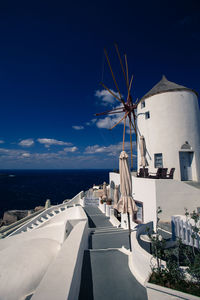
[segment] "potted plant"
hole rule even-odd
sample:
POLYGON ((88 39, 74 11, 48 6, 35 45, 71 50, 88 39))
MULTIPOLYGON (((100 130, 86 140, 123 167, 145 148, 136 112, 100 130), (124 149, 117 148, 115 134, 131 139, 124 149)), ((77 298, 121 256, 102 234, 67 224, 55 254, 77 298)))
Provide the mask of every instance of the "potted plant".
POLYGON ((112 199, 110 198, 109 197, 106 201, 107 206, 108 205, 111 205, 112 203, 112 199))

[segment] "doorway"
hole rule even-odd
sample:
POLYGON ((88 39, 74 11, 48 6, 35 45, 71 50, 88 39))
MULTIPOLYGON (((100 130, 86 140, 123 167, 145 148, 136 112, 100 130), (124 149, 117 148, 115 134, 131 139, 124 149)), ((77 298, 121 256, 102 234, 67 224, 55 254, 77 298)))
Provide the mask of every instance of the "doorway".
POLYGON ((193 152, 179 152, 180 167, 181 175, 181 181, 187 181, 192 180, 192 168, 193 152))

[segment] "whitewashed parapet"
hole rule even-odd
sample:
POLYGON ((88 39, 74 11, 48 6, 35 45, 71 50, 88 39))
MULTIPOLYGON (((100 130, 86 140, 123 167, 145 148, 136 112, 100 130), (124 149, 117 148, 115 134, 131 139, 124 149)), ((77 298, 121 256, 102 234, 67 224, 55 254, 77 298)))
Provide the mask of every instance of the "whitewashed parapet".
MULTIPOLYGON (((156 259, 139 245, 138 240, 139 235, 145 232, 147 227, 148 227, 148 224, 143 224, 138 226, 137 230, 133 231, 131 234, 132 255, 132 270, 134 275, 139 282, 143 285, 147 282, 152 272, 151 266, 156 266, 156 259)), ((163 261, 161 261, 161 266, 165 267, 166 263, 163 261)), ((154 299, 158 299, 160 298, 156 298, 154 299)))
POLYGON ((119 220, 115 217, 114 210, 111 206, 110 211, 110 222, 111 222, 113 226, 115 226, 119 227, 121 223, 120 224, 119 220))
POLYGON ((59 253, 48 269, 47 271, 31 299, 34 300, 42 300, 46 299, 51 300, 71 300, 78 299, 81 279, 81 271, 84 251, 88 246, 88 228, 87 221, 80 221, 74 228, 64 243, 59 253))
POLYGON ((184 300, 199 300, 200 298, 197 296, 192 295, 168 288, 161 286, 149 283, 147 283, 146 286, 147 290, 148 300, 162 299, 163 300, 183 299, 184 300))
POLYGON ((84 191, 82 191, 80 192, 70 200, 69 199, 65 199, 63 202, 63 204, 66 203, 70 205, 75 204, 80 204, 80 198, 81 200, 84 196, 84 191))
POLYGON ((34 218, 36 216, 40 214, 45 210, 43 209, 41 210, 36 212, 25 217, 24 218, 17 221, 7 226, 3 226, 0 230, 0 236, 4 237, 10 234, 17 229, 22 226, 22 224, 26 223, 26 225, 28 220, 29 222, 29 220, 34 218))
MULTIPOLYGON (((56 210, 59 214, 62 210, 62 208, 65 209, 69 206, 73 206, 77 204, 80 204, 80 199, 84 196, 84 192, 82 191, 79 193, 74 197, 70 200, 64 200, 62 204, 52 206, 47 209, 40 211, 40 213, 34 214, 29 217, 26 217, 27 218, 27 222, 24 223, 25 219, 25 218, 23 222, 17 221, 21 223, 18 224, 23 224, 22 226, 18 226, 16 230, 11 230, 7 236, 11 236, 27 230, 28 229, 32 227, 32 224, 38 224, 38 225, 45 222, 50 218, 49 213, 52 213, 53 216, 57 215, 56 210), (39 221, 41 220, 42 222, 39 221), (45 218, 46 216, 46 220, 45 218)), ((15 225, 11 226, 14 227, 14 226, 15 225)), ((9 229, 8 227, 7 230, 9 229)))
MULTIPOLYGON (((178 238, 180 238, 184 244, 196 247, 196 248, 200 248, 200 235, 198 235, 197 239, 193 239, 192 237, 193 231, 192 226, 196 225, 195 224, 193 219, 189 219, 182 215, 174 215, 176 216, 172 216, 171 220, 172 222, 172 235, 173 239, 178 238)), ((198 224, 198 227, 200 227, 200 224, 198 224)))

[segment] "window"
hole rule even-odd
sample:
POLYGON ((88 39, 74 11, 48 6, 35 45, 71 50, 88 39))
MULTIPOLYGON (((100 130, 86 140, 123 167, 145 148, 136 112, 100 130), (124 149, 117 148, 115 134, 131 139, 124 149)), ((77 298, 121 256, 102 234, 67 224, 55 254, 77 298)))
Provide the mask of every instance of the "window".
POLYGON ((145 119, 149 119, 150 117, 150 112, 148 111, 146 112, 145 113, 145 119))
POLYGON ((162 168, 163 166, 163 162, 162 153, 156 153, 158 154, 154 154, 154 162, 155 168, 162 168))
POLYGON ((142 101, 141 104, 141 109, 145 107, 145 101, 142 101))
POLYGON ((138 210, 137 211, 134 216, 134 219, 135 223, 139 224, 143 223, 143 203, 139 201, 136 201, 135 199, 135 203, 136 205, 138 210))

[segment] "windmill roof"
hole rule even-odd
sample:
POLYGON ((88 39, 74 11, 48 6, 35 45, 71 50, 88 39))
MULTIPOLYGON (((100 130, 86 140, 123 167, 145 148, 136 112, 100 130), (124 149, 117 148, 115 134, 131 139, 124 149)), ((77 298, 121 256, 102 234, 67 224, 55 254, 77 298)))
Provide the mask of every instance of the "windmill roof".
POLYGON ((185 90, 194 92, 198 97, 198 93, 194 90, 183 86, 170 81, 163 75, 162 79, 147 93, 140 99, 143 100, 151 96, 162 93, 173 91, 178 91, 185 90))

